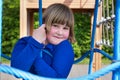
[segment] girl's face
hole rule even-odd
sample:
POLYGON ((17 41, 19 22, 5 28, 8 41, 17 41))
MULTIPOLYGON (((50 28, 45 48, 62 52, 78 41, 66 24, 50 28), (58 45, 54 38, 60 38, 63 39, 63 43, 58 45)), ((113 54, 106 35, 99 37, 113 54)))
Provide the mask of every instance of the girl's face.
POLYGON ((54 23, 51 27, 51 28, 48 34, 47 35, 47 39, 49 43, 56 45, 65 40, 68 39, 70 30, 70 27, 69 27, 65 25, 54 23))

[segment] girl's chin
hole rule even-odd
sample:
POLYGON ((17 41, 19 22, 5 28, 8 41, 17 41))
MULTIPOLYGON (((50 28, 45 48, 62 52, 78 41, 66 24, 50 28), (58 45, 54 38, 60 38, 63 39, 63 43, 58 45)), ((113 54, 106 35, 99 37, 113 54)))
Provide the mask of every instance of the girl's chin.
POLYGON ((54 45, 57 45, 66 39, 56 39, 52 38, 47 40, 49 41, 48 42, 54 45))
POLYGON ((51 44, 56 45, 57 45, 61 42, 51 42, 51 44))
POLYGON ((57 45, 63 41, 51 41, 50 43, 54 45, 57 45))

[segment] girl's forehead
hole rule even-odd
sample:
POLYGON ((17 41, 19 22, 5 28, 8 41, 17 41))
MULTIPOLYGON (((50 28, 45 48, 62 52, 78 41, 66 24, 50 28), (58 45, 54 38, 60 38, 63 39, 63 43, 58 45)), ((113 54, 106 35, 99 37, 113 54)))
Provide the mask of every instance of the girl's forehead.
POLYGON ((61 26, 68 27, 68 25, 59 23, 54 23, 51 25, 56 25, 61 26))

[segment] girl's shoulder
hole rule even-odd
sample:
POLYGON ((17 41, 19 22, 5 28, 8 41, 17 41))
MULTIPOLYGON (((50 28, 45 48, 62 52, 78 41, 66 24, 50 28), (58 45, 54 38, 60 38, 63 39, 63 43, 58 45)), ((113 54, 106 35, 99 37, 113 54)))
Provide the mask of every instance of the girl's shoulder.
POLYGON ((30 36, 26 36, 21 38, 18 40, 22 41, 20 40, 27 41, 31 38, 33 37, 30 36))
POLYGON ((57 49, 64 50, 73 50, 72 44, 71 44, 69 40, 65 40, 63 41, 56 46, 57 49))
POLYGON ((72 47, 71 42, 70 44, 69 40, 65 40, 56 45, 50 43, 46 45, 46 48, 48 48, 52 50, 56 49, 57 48, 68 47, 66 46, 72 47))
POLYGON ((65 40, 63 41, 56 46, 72 46, 72 45, 69 40, 65 40))

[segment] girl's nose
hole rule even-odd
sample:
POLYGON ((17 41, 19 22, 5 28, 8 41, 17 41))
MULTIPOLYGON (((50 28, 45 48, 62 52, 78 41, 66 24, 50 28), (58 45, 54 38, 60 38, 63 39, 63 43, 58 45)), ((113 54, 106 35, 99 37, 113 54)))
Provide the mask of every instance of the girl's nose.
POLYGON ((56 32, 60 35, 64 34, 63 33, 63 29, 62 31, 61 29, 56 32))

